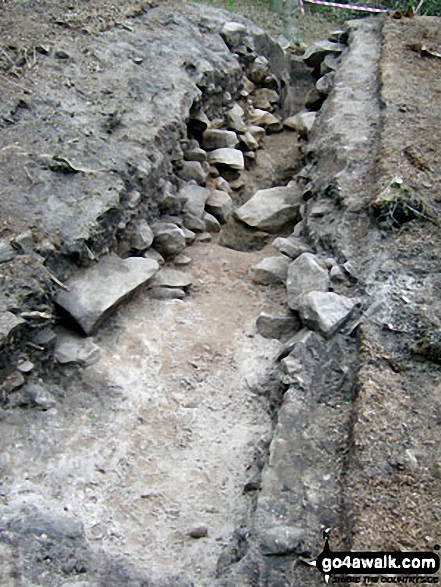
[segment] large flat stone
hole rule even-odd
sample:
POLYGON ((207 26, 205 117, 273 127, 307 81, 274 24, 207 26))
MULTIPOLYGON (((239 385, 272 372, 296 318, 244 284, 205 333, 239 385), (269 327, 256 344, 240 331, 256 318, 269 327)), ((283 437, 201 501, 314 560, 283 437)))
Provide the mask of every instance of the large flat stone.
POLYGON ((254 228, 269 232, 276 232, 281 228, 290 223, 294 223, 300 219, 300 205, 302 195, 296 187, 277 187, 269 189, 260 190, 247 202, 235 211, 236 217, 246 224, 254 228))
POLYGON ((154 260, 135 257, 124 259, 110 256, 102 259, 94 266, 80 272, 69 280, 68 285, 71 291, 62 291, 56 297, 55 302, 73 317, 87 335, 91 334, 99 327, 118 305, 142 285, 149 281, 159 269, 158 263, 154 260))

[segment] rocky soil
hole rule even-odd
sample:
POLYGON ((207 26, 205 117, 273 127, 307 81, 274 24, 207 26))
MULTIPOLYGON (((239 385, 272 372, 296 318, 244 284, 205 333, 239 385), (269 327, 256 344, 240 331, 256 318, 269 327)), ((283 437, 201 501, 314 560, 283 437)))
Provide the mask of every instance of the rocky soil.
POLYGON ((438 18, 384 18, 353 21, 300 55, 284 51, 267 34, 240 16, 199 5, 168 2, 23 3, 11 0, 0 5, 2 14, 0 155, 2 207, 0 249, 0 385, 0 584, 59 587, 121 586, 194 587, 321 585, 324 578, 309 564, 323 549, 322 530, 330 527, 333 549, 431 551, 441 540, 440 497, 440 276, 439 205, 441 132, 438 124, 441 32, 438 18))

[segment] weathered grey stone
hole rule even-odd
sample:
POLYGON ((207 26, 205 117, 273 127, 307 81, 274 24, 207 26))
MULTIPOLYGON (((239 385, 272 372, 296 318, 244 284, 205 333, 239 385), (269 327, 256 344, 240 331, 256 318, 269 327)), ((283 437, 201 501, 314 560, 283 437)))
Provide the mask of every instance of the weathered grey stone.
POLYGON ((0 263, 3 263, 11 260, 16 256, 16 252, 15 251, 7 240, 4 239, 0 241, 0 263))
POLYGON ((207 536, 208 534, 208 530, 207 526, 203 525, 192 527, 188 533, 189 536, 195 539, 199 539, 207 536))
POLYGON ((310 46, 305 52, 303 56, 304 62, 310 67, 316 68, 320 66, 326 55, 331 54, 336 55, 340 55, 344 49, 344 45, 343 45, 329 41, 318 41, 310 46))
POLYGON ((205 222, 202 218, 191 213, 183 213, 183 218, 182 220, 184 227, 193 232, 196 233, 204 232, 206 230, 206 226, 205 222))
POLYGON ((348 41, 350 32, 350 28, 346 29, 347 30, 339 29, 331 32, 328 37, 328 40, 332 42, 339 43, 346 45, 348 41))
POLYGON ((140 219, 135 225, 133 234, 130 241, 131 247, 132 249, 142 253, 146 251, 153 243, 154 235, 152 230, 145 219, 140 219))
POLYGON ((316 112, 301 112, 297 114, 284 120, 283 124, 287 128, 297 131, 301 137, 307 139, 317 116, 316 112))
POLYGON ((155 276, 152 280, 150 284, 151 287, 170 287, 185 289, 189 288, 193 283, 193 277, 188 273, 182 271, 166 268, 168 269, 161 269, 155 276))
POLYGON ((182 252, 186 246, 186 237, 183 229, 172 223, 163 223, 159 222, 154 224, 152 227, 154 235, 153 246, 165 259, 171 258, 182 252))
POLYGON ((270 134, 279 132, 283 131, 283 126, 279 119, 277 118, 271 113, 261 109, 256 108, 250 113, 249 120, 252 126, 259 126, 265 128, 266 132, 270 134))
POLYGON ((197 161, 182 161, 180 169, 176 172, 179 178, 185 181, 195 180, 198 184, 202 184, 206 181, 208 174, 203 168, 201 164, 197 161))
POLYGON ((263 140, 266 134, 265 130, 262 126, 254 125, 250 125, 248 128, 248 132, 253 136, 255 140, 259 143, 263 140))
POLYGON ((183 204, 182 209, 184 213, 189 213, 201 219, 204 212, 206 202, 211 193, 211 191, 207 188, 192 184, 184 185, 179 192, 178 197, 183 204))
POLYGON ((63 332, 58 336, 55 348, 55 359, 61 364, 67 364, 71 363, 78 364, 82 366, 89 366, 97 362, 100 357, 100 348, 89 338, 82 338, 73 333, 63 332))
POLYGON ((39 408, 43 410, 47 410, 55 406, 57 402, 55 398, 51 392, 40 382, 38 383, 30 383, 26 385, 23 389, 23 396, 27 402, 29 402, 39 408))
POLYGON ((268 88, 261 88, 254 90, 254 91, 251 97, 252 102, 255 108, 269 111, 272 110, 279 101, 279 96, 277 92, 268 88))
POLYGON ((241 44, 247 35, 247 30, 246 26, 240 23, 231 21, 233 22, 226 22, 222 28, 220 33, 229 48, 233 48, 241 44))
POLYGON ((207 160, 207 156, 206 151, 198 147, 194 147, 196 148, 187 149, 184 153, 184 159, 187 161, 196 161, 202 163, 206 161, 207 160))
POLYGON ((351 299, 333 292, 312 291, 301 298, 299 309, 299 313, 304 324, 314 330, 318 330, 321 334, 327 338, 332 337, 349 318, 357 304, 357 300, 351 299))
POLYGON ((250 80, 254 83, 260 85, 265 78, 268 72, 268 60, 263 56, 258 56, 254 61, 251 67, 249 75, 250 80))
POLYGON ((19 372, 26 374, 28 374, 34 369, 35 365, 30 361, 25 359, 21 361, 17 364, 17 368, 19 372))
POLYGON ((307 93, 305 100, 305 106, 308 110, 315 111, 319 110, 323 104, 326 98, 324 94, 319 93, 315 86, 307 93))
POLYGON ((207 232, 214 233, 219 233, 221 229, 221 226, 219 222, 216 217, 207 212, 204 212, 203 216, 203 220, 205 224, 206 230, 207 232))
POLYGON ((183 299, 186 294, 182 289, 173 287, 168 287, 162 286, 160 287, 153 287, 148 290, 150 297, 160 300, 164 300, 183 299))
POLYGON ((196 131, 199 132, 204 132, 209 126, 210 122, 207 116, 203 110, 199 108, 199 110, 191 114, 189 125, 196 131))
POLYGON ((323 76, 329 73, 334 72, 337 70, 340 64, 340 58, 335 56, 335 55, 330 54, 325 56, 325 58, 320 67, 320 74, 323 76))
POLYGON ((54 348, 55 346, 57 336, 55 332, 50 328, 44 328, 39 331, 34 335, 33 340, 34 343, 47 349, 54 348))
POLYGON ((338 265, 334 265, 330 270, 330 277, 332 281, 340 282, 345 280, 345 277, 342 270, 341 269, 338 265))
POLYGON ((117 257, 110 256, 102 259, 95 265, 79 272, 68 281, 69 291, 60 291, 55 298, 57 304, 70 314, 88 335, 93 333, 119 304, 142 285, 148 282, 159 269, 158 263, 152 260, 138 257, 132 257, 123 260, 117 257))
POLYGON ((286 280, 287 276, 288 268, 290 261, 287 257, 281 256, 271 256, 264 259, 257 264, 251 267, 251 276, 253 281, 262 285, 268 285, 282 283, 286 280))
POLYGON ((183 228, 182 226, 182 231, 184 235, 186 244, 189 245, 193 244, 196 238, 196 233, 189 229, 184 226, 183 228))
POLYGON ((247 202, 235 211, 236 217, 246 224, 254 228, 269 232, 276 232, 281 228, 289 223, 293 223, 300 218, 299 214, 301 201, 301 193, 296 187, 277 187, 264 190, 260 190, 247 202))
POLYGON ((328 290, 330 281, 327 269, 323 267, 315 255, 308 253, 303 253, 290 264, 288 268, 287 284, 288 304, 291 309, 298 310, 304 296, 309 293, 319 291, 325 292, 328 290))
POLYGON ((206 202, 205 207, 207 212, 211 214, 218 219, 218 221, 222 223, 226 223, 232 215, 233 211, 233 203, 232 199, 230 195, 224 191, 216 190, 212 190, 212 191, 206 202))
POLYGON ((316 88, 319 92, 320 93, 327 95, 330 93, 333 87, 334 83, 335 73, 334 75, 333 71, 322 76, 316 83, 316 88))
POLYGON ((211 164, 225 166, 235 170, 242 171, 244 168, 244 160, 242 152, 236 149, 230 148, 222 148, 209 152, 208 159, 211 164))
POLYGON ((272 244, 278 251, 286 255, 294 260, 302 254, 306 252, 313 253, 312 248, 300 238, 292 235, 288 237, 279 237, 274 240, 272 244))
POLYGON ((16 390, 21 388, 25 383, 25 379, 23 375, 20 371, 14 371, 7 377, 5 379, 2 385, 2 390, 6 392, 6 393, 10 393, 16 390))
POLYGON ((190 264, 191 262, 191 258, 183 254, 181 254, 174 258, 173 262, 175 265, 176 266, 186 266, 190 264))
POLYGON ((244 157, 247 159, 254 160, 256 159, 256 153, 253 151, 245 151, 244 153, 244 157))
POLYGON ((32 253, 34 249, 35 243, 33 235, 31 230, 28 230, 16 236, 12 241, 13 246, 17 250, 19 254, 24 254, 28 255, 32 253))
POLYGON ((231 194, 233 190, 232 189, 228 181, 224 178, 220 176, 218 177, 217 177, 214 183, 214 187, 218 190, 221 191, 226 192, 229 194, 231 194))
POLYGON ((2 346, 9 338, 17 327, 26 322, 23 319, 16 316, 12 313, 8 311, 0 313, 0 346, 2 346))
POLYGON ((246 132, 247 126, 244 121, 244 111, 239 104, 235 103, 232 108, 225 113, 225 120, 228 128, 237 132, 242 133, 246 132))
POLYGON ((278 526, 262 529, 259 535, 260 541, 260 549, 264 555, 284 555, 291 554, 295 552, 302 552, 303 539, 305 534, 303 530, 299 528, 295 528, 288 526, 282 525, 278 526))
POLYGON ((251 132, 247 131, 242 135, 240 137, 240 143, 244 145, 247 150, 254 150, 258 149, 259 145, 257 141, 251 133, 251 132))
POLYGON ((210 233, 206 232, 204 232, 196 235, 196 242, 204 243, 208 243, 212 241, 212 237, 210 233))
POLYGON ((290 315, 261 313, 256 321, 256 332, 264 338, 281 340, 283 342, 289 339, 299 331, 301 327, 301 323, 296 313, 291 313, 290 315))
POLYGON ((222 148, 234 148, 238 145, 238 141, 237 134, 233 131, 229 130, 211 129, 207 129, 203 134, 202 140, 202 144, 203 148, 209 151, 222 148))
POLYGON ((165 264, 165 260, 163 256, 157 251, 153 248, 149 248, 148 250, 144 252, 143 256, 144 258, 153 260, 157 262, 160 267, 164 265, 165 264))

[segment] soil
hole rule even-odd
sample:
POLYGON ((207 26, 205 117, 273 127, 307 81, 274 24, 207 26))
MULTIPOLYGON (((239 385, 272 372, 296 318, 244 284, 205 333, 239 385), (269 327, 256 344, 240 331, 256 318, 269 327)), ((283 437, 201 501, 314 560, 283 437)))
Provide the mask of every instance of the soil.
MULTIPOLYGON (((245 484, 265 466, 277 416, 268 398, 252 392, 245 379, 270 369, 282 345, 255 335, 255 320, 262 311, 278 312, 285 309, 284 288, 253 285, 248 268, 273 252, 269 245, 259 251, 235 244, 235 250, 221 246, 215 241, 192 246, 190 272, 196 280, 191 294, 183 301, 159 301, 142 294, 117 312, 95 336, 102 352, 99 362, 83 370, 67 369, 53 376, 53 384, 69 390, 55 408, 47 411, 17 410, 1 411, 0 455, 2 508, 7 518, 37 508, 56 515, 71 514, 81 520, 92 559, 102 552, 125 567, 137 566, 117 583, 107 583, 103 575, 95 585, 131 585, 129 577, 141 577, 135 585, 192 585, 203 587, 215 585, 219 561, 238 528, 246 528, 256 506, 256 493, 244 492, 245 484)), ((441 66, 439 18, 385 20, 379 79, 375 81, 382 109, 381 129, 375 130, 378 143, 368 145, 376 161, 375 174, 353 213, 352 242, 334 246, 330 254, 351 248, 359 274, 359 293, 367 296, 382 283, 387 300, 385 316, 360 326, 357 333, 358 365, 347 416, 351 429, 340 448, 342 521, 338 531, 339 542, 358 550, 430 550, 441 542, 440 493, 441 458, 439 439, 441 418, 440 325, 440 278, 441 244, 439 232, 441 130, 439 120, 441 66), (382 197, 393 177, 403 177, 404 187, 398 199, 382 197)), ((6 97, 4 103, 32 91, 27 75, 33 77, 35 45, 67 46, 114 27, 123 27, 160 2, 97 1, 59 2, 6 0, 0 4, 0 78, 6 97)), ((19 585, 28 572, 26 555, 11 541, 1 542, 0 585, 19 585)), ((293 134, 286 132, 268 141, 276 154, 291 149, 294 174, 301 166, 301 154, 293 134)), ((12 207, 2 215, 3 235, 17 234, 32 223, 12 207)), ((40 565, 26 585, 59 585, 48 560, 47 573, 40 565)), ((76 568, 62 586, 89 586, 76 568)), ((259 585, 288 585, 287 580, 263 580, 259 585)), ((329 176, 336 172, 334 160, 327 162, 329 176)), ((326 240, 316 236, 324 254, 326 240)), ((263 173, 257 165, 255 179, 263 173)))

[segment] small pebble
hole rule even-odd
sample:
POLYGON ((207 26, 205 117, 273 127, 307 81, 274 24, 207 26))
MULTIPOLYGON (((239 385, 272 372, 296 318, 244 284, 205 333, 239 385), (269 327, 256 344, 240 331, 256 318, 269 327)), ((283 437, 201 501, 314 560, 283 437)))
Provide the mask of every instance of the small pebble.
POLYGON ((198 539, 205 537, 208 535, 208 530, 207 526, 203 525, 199 526, 197 526, 191 529, 188 534, 191 538, 198 539))

